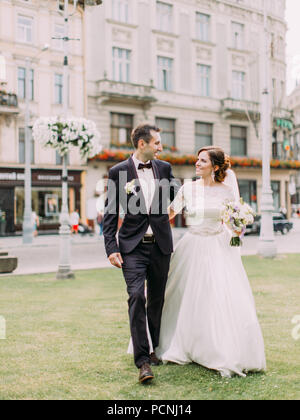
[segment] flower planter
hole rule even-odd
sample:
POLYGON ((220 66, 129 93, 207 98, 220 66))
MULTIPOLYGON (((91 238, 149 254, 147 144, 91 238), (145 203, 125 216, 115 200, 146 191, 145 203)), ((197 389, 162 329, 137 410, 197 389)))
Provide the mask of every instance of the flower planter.
POLYGON ((66 118, 68 119, 57 117, 43 117, 36 120, 33 127, 33 137, 35 141, 39 143, 44 147, 49 147, 56 150, 62 157, 72 150, 78 148, 83 159, 97 155, 102 149, 100 142, 100 134, 97 129, 95 123, 92 121, 81 118, 66 118))

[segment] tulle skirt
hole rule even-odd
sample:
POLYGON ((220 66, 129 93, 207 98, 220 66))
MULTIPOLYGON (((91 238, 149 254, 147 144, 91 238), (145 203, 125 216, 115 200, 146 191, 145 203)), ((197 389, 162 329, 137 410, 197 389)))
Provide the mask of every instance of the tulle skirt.
POLYGON ((164 363, 171 362, 182 364, 194 362, 211 369, 219 371, 222 376, 229 377, 235 374, 242 376, 251 371, 264 371, 266 366, 263 337, 256 313, 255 303, 246 273, 241 260, 240 249, 230 246, 230 233, 225 230, 216 235, 204 236, 187 232, 178 244, 172 257, 163 310, 159 346, 156 350, 157 356, 161 358, 164 363))

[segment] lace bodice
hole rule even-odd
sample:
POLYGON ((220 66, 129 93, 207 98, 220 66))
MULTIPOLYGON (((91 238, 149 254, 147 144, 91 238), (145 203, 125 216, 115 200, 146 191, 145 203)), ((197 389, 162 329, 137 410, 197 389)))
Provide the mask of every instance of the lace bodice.
POLYGON ((191 233, 206 235, 214 235, 222 232, 224 228, 221 219, 221 212, 223 203, 227 200, 234 201, 235 199, 233 189, 229 186, 222 184, 210 187, 205 187, 201 181, 189 182, 182 186, 171 206, 171 207, 176 214, 181 213, 184 208, 185 210, 186 222, 191 233))

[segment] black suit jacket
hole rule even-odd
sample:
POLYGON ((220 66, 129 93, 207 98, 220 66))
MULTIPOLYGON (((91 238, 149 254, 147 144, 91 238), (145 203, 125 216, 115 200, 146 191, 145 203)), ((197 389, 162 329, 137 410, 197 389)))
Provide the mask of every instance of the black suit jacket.
POLYGON ((109 170, 108 192, 105 207, 104 223, 103 227, 106 251, 108 258, 113 252, 128 253, 132 252, 142 239, 150 225, 158 245, 163 254, 168 255, 173 252, 173 243, 171 230, 167 210, 169 198, 172 202, 180 186, 173 176, 171 165, 166 162, 158 160, 153 160, 152 165, 156 186, 155 192, 151 207, 149 214, 147 214, 145 200, 142 191, 133 159, 130 157, 129 159, 116 165, 109 170), (125 188, 126 183, 135 180, 135 183, 137 195, 126 193, 125 188), (125 214, 124 220, 118 236, 119 242, 116 238, 118 225, 120 206, 122 207, 125 214))

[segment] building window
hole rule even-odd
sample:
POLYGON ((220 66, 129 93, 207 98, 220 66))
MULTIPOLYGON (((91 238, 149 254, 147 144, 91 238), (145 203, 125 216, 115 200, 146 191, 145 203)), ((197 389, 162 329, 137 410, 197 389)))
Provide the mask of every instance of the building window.
POLYGON ((234 156, 247 156, 247 127, 231 126, 231 155, 234 156))
POLYGON ((133 115, 113 113, 111 113, 111 144, 117 146, 128 146, 132 147, 131 138, 131 133, 133 129, 133 115))
POLYGON ((233 71, 232 74, 232 98, 240 100, 245 99, 245 72, 233 71))
POLYGON ((233 22, 232 23, 232 46, 234 49, 238 49, 240 50, 244 49, 244 25, 239 23, 233 22))
POLYGON ((33 42, 33 18, 24 16, 18 16, 17 25, 17 37, 18 41, 22 42, 31 43, 33 42))
POLYGON ((169 148, 174 147, 176 147, 175 125, 175 120, 173 119, 159 118, 157 116, 156 121, 156 126, 160 128, 162 130, 161 133, 162 145, 165 146, 169 148))
POLYGON ((131 52, 130 50, 113 47, 112 51, 113 59, 113 79, 114 81, 125 82, 130 82, 130 66, 131 52))
POLYGON ((273 106, 276 106, 277 102, 276 93, 276 79, 273 78, 272 81, 272 98, 273 106))
POLYGON ((172 24, 173 6, 169 4, 158 1, 157 2, 157 29, 164 32, 172 32, 172 24))
POLYGON ((6 79, 6 60, 4 56, 2 55, 0 55, 0 81, 5 81, 6 79))
POLYGON ((199 153, 197 152, 203 147, 207 146, 211 146, 213 143, 213 124, 208 123, 196 122, 195 123, 195 153, 199 153))
POLYGON ((252 207, 255 212, 257 212, 257 185, 256 181, 250 180, 238 180, 239 189, 240 191, 240 195, 244 200, 247 203, 252 207))
POLYGON ((60 24, 55 24, 54 27, 54 38, 61 38, 61 39, 57 39, 53 39, 53 48, 57 50, 63 50, 63 42, 64 42, 62 38, 65 36, 64 35, 64 25, 60 24))
POLYGON ((55 104, 63 104, 63 75, 59 74, 55 74, 54 84, 55 94, 55 104))
POLYGON ((298 160, 300 160, 300 132, 297 132, 295 135, 294 142, 295 154, 294 158, 298 160))
MULTIPOLYGON (((19 163, 24 164, 25 162, 26 157, 25 152, 26 147, 25 144, 25 128, 19 128, 19 163)), ((32 131, 30 128, 29 133, 30 138, 31 160, 31 164, 33 164, 35 160, 35 147, 34 140, 32 135, 32 131)))
POLYGON ((172 73, 173 63, 173 59, 168 58, 164 57, 158 57, 158 89, 167 91, 171 91, 172 89, 172 80, 173 76, 172 73))
POLYGON ((112 18, 117 21, 128 23, 129 21, 129 7, 128 0, 112 0, 112 18))
POLYGON ((284 38, 281 36, 279 36, 278 41, 278 51, 279 55, 283 56, 285 53, 285 45, 284 38))
POLYGON ((284 158, 283 143, 278 141, 277 137, 277 133, 279 133, 275 130, 273 131, 272 142, 272 158, 275 159, 282 159, 284 158))
POLYGON ((273 202, 274 210, 278 212, 281 207, 280 202, 280 181, 271 181, 271 186, 273 194, 273 202))
MULTIPOLYGON (((24 99, 25 99, 26 95, 26 69, 22 67, 18 67, 18 94, 19 98, 24 99)), ((30 85, 29 100, 33 100, 34 98, 34 70, 30 69, 30 85)))
MULTIPOLYGON (((41 225, 59 225, 59 215, 62 204, 62 188, 53 186, 54 187, 36 187, 32 186, 32 208, 37 214, 39 218, 41 225)), ((15 187, 16 213, 16 224, 23 224, 24 209, 25 199, 25 192, 23 187, 15 187)))
POLYGON ((211 95, 211 66, 197 64, 197 94, 201 96, 208 97, 211 95))
POLYGON ((209 42, 210 40, 210 16, 205 14, 199 13, 197 11, 196 16, 196 37, 197 39, 205 42, 209 42))

